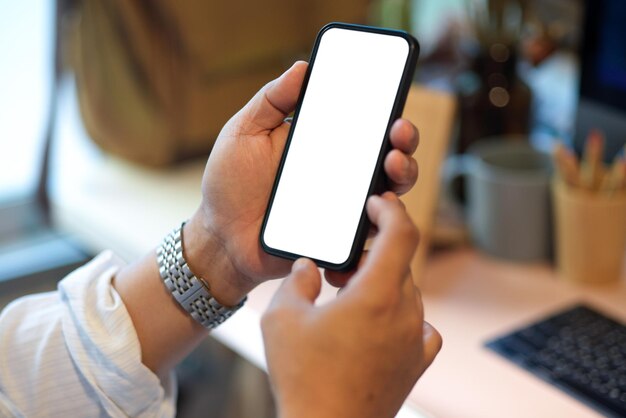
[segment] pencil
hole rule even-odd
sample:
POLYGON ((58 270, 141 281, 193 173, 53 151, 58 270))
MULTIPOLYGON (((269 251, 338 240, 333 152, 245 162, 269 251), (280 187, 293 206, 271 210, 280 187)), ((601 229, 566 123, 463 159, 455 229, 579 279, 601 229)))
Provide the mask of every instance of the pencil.
POLYGON ((559 175, 565 183, 573 187, 580 187, 580 179, 579 168, 577 160, 573 153, 566 148, 560 141, 556 145, 553 152, 553 157, 559 175))
POLYGON ((600 188, 602 191, 611 195, 616 192, 626 191, 626 158, 618 156, 616 156, 611 167, 604 176, 600 188))
POLYGON ((602 133, 598 130, 593 129, 589 134, 586 141, 582 163, 582 185, 587 188, 594 190, 600 187, 604 173, 602 158, 604 143, 604 138, 602 133))

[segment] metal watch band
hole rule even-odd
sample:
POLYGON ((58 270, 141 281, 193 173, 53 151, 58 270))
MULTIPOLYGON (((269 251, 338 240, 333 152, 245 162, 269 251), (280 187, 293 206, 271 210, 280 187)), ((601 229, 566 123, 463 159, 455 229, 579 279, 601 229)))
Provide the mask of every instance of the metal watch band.
POLYGON ((222 306, 211 294, 209 285, 204 279, 197 277, 190 269, 184 257, 182 241, 182 230, 185 222, 165 237, 157 250, 157 259, 160 275, 165 285, 179 304, 197 321, 208 329, 213 329, 225 321, 237 311, 246 302, 247 296, 238 305, 231 307, 222 306))

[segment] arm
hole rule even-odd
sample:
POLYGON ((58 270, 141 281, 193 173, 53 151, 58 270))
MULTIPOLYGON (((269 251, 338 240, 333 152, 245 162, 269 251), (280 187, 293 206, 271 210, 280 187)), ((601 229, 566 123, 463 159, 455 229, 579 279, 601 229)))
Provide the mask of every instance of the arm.
MULTIPOLYGON (((127 266, 110 253, 103 254, 62 281, 57 292, 20 299, 4 310, 0 316, 0 376, 0 409, 14 407, 29 417, 45 411, 51 415, 72 416, 79 410, 83 416, 169 416, 174 414, 174 387, 168 376, 170 369, 206 336, 207 332, 182 310, 166 289, 159 275, 155 254, 153 250, 141 259, 127 266)), ((209 282, 213 295, 224 305, 234 305, 260 282, 288 274, 291 263, 265 254, 259 246, 259 230, 273 181, 290 126, 282 120, 294 109, 307 63, 298 63, 281 77, 265 86, 248 104, 225 125, 208 161, 203 181, 203 198, 199 208, 186 225, 184 231, 184 252, 193 272, 209 282)), ((392 127, 391 140, 394 147, 385 160, 385 169, 397 193, 405 191, 414 184, 417 176, 416 162, 410 156, 417 145, 417 131, 408 121, 400 120, 392 127)))
MULTIPOLYGON (((203 180, 203 199, 200 207, 187 224, 183 232, 183 247, 186 258, 193 272, 207 281, 213 294, 220 303, 229 306, 236 305, 247 293, 264 280, 285 276, 289 271, 291 263, 265 254, 259 244, 259 231, 289 129, 285 117, 294 110, 306 68, 306 63, 299 62, 279 78, 268 84, 238 113, 224 127, 209 158, 203 180)), ((128 310, 138 335, 144 364, 162 377, 208 333, 190 318, 177 304, 164 287, 158 272, 155 253, 151 252, 142 259, 119 272, 115 279, 114 284, 128 310)), ((416 148, 418 139, 416 129, 407 120, 398 120, 392 128, 391 141, 394 148, 385 159, 385 171, 392 181, 394 191, 401 193, 411 188, 417 177, 417 163, 410 156, 416 148)))
POLYGON ((58 284, 58 291, 26 296, 13 302, 3 310, 0 317, 0 410, 15 410, 7 416, 56 416, 165 417, 174 415, 176 399, 175 381, 165 376, 160 380, 142 363, 139 343, 127 311, 111 284, 112 276, 125 264, 110 252, 104 252, 86 265, 68 275, 58 284))

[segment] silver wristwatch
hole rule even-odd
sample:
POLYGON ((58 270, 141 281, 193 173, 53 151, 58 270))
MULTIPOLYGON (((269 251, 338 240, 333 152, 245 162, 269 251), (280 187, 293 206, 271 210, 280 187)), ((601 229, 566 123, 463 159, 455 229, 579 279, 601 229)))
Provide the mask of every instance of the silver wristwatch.
POLYGON ((212 295, 208 283, 203 279, 194 275, 184 258, 182 240, 182 231, 184 223, 166 236, 157 250, 157 258, 160 275, 165 285, 179 304, 197 321, 208 329, 213 329, 222 323, 236 312, 245 302, 247 298, 243 299, 238 305, 231 307, 222 306, 212 295))

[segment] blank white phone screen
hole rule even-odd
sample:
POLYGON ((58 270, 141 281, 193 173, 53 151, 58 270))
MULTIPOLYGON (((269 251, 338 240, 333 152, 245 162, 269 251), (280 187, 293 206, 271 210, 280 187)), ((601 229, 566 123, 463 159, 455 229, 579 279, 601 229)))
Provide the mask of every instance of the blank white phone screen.
POLYGON ((324 33, 320 42, 279 181, 264 233, 264 242, 272 248, 336 264, 344 263, 349 256, 393 107, 409 52, 409 44, 403 37, 335 28, 331 28, 324 33))

